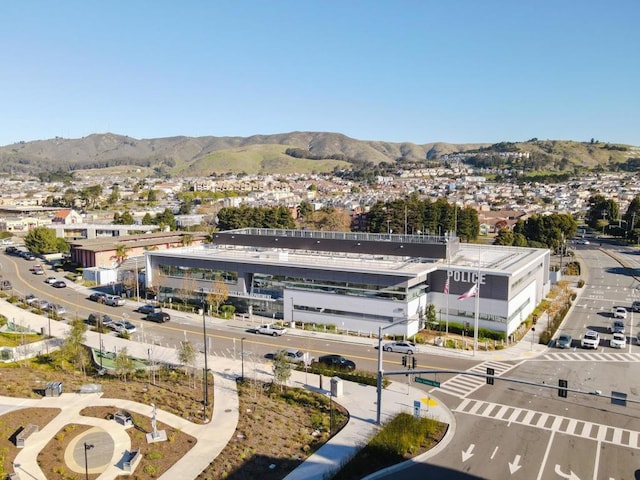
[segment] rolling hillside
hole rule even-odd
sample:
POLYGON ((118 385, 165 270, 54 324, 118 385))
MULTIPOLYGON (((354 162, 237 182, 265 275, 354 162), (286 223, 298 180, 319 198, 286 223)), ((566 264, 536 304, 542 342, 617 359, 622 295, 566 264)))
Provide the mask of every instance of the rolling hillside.
MULTIPOLYGON (((140 139, 108 133, 91 135, 78 139, 57 138, 30 142, 22 142, 0 147, 0 173, 36 173, 44 171, 93 169, 130 165, 174 175, 187 176, 233 173, 306 173, 331 171, 335 166, 348 168, 351 163, 369 162, 375 164, 401 161, 416 164, 438 161, 441 155, 490 148, 490 144, 467 144, 457 145, 445 143, 415 144, 357 140, 338 133, 308 132, 293 132, 273 135, 256 135, 249 137, 174 137, 150 139, 140 139), (297 155, 286 154, 288 149, 296 149, 297 155)), ((630 157, 640 157, 638 147, 614 146, 608 144, 566 141, 533 141, 509 144, 512 149, 531 152, 549 169, 568 168, 572 166, 588 167, 624 161, 630 157)))

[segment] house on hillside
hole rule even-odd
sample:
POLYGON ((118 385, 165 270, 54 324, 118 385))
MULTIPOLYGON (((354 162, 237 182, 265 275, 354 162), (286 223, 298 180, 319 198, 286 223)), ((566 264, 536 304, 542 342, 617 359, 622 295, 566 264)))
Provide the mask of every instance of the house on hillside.
POLYGON ((480 225, 480 235, 494 234, 497 233, 500 229, 505 228, 513 229, 518 220, 526 216, 526 212, 513 210, 501 210, 497 211, 478 211, 478 218, 480 225))
POLYGON ((62 224, 66 225, 82 223, 83 219, 80 213, 72 209, 64 209, 56 212, 52 218, 51 222, 55 224, 62 224))

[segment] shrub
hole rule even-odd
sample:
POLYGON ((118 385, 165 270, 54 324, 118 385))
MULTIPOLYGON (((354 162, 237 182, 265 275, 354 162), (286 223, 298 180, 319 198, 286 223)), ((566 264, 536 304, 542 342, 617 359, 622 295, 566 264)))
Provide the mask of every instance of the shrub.
POLYGON ((148 460, 157 460, 162 458, 163 456, 160 452, 156 451, 151 451, 146 456, 148 460))

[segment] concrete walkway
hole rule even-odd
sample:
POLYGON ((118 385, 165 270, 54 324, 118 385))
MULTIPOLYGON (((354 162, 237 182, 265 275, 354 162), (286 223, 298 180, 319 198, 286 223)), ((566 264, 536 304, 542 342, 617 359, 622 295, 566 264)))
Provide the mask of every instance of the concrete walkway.
MULTIPOLYGON (((208 361, 213 376, 214 402, 211 421, 204 425, 195 424, 162 410, 157 411, 157 420, 197 438, 197 443, 187 454, 160 478, 166 480, 196 478, 216 457, 234 435, 239 416, 239 403, 236 387, 236 378, 240 376, 241 361, 217 357, 208 361)), ((128 436, 122 426, 113 421, 80 416, 79 411, 87 405, 114 405, 114 399, 101 398, 98 394, 65 393, 58 397, 47 397, 40 399, 28 399, 0 397, 0 412, 19 407, 33 406, 62 408, 61 413, 39 432, 33 434, 15 459, 16 469, 24 479, 47 480, 37 463, 37 454, 62 427, 69 423, 80 423, 99 427, 113 436, 115 446, 109 466, 100 476, 99 480, 111 480, 124 473, 120 467, 123 456, 131 448, 128 436)), ((349 460, 377 431, 377 395, 375 387, 342 381, 343 389, 342 395, 332 399, 349 411, 350 420, 344 428, 285 478, 288 480, 322 480, 349 460)), ((383 422, 400 412, 415 413, 415 401, 420 407, 420 414, 430 416, 450 425, 447 435, 434 452, 446 446, 455 432, 455 420, 450 411, 435 397, 428 398, 425 392, 403 383, 392 382, 382 393, 381 418, 383 422)), ((542 354, 547 347, 526 340, 510 348, 493 352, 452 350, 434 346, 420 345, 421 351, 441 355, 454 355, 476 360, 514 360, 542 354)), ((130 356, 147 359, 151 350, 154 361, 179 364, 175 349, 140 343, 111 336, 103 336, 106 350, 126 348, 130 356)), ((49 322, 46 317, 33 314, 2 300, 0 307, 2 313, 37 331, 48 331, 49 322)), ((320 389, 319 375, 294 371, 290 381, 291 385, 328 394, 329 384, 320 389)), ((378 344, 372 339, 291 329, 289 334, 368 344, 378 344)), ((150 417, 153 409, 150 405, 118 400, 118 407, 150 417)), ((63 338, 70 327, 62 322, 51 321, 51 335, 63 338)), ((245 329, 249 327, 247 321, 210 319, 212 323, 223 322, 228 326, 245 329)), ((86 345, 99 349, 99 334, 87 331, 86 345)), ((257 374, 264 380, 272 380, 271 372, 261 369, 257 374)), ((204 363, 201 355, 197 365, 200 369, 204 363)))

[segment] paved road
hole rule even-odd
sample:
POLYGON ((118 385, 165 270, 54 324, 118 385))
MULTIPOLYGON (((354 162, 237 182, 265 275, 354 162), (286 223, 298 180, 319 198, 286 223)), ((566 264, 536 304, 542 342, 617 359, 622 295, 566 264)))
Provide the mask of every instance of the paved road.
MULTIPOLYGON (((447 381, 434 391, 445 395, 442 399, 454 412, 456 427, 455 436, 447 450, 425 462, 416 462, 405 470, 377 478, 410 479, 420 478, 447 479, 564 479, 581 480, 601 478, 608 479, 639 478, 637 457, 640 453, 640 403, 628 403, 626 407, 612 404, 608 396, 613 392, 627 393, 629 401, 640 402, 640 391, 635 380, 640 377, 640 347, 635 343, 623 351, 613 349, 608 346, 607 326, 611 318, 608 313, 613 305, 630 305, 635 296, 637 282, 627 269, 622 269, 611 253, 623 255, 628 262, 636 261, 637 253, 611 245, 611 250, 605 252, 596 247, 581 249, 582 263, 590 268, 585 274, 589 282, 562 326, 562 330, 579 337, 586 328, 597 329, 606 340, 596 352, 575 348, 568 350, 551 349, 544 355, 522 361, 515 365, 508 361, 501 372, 502 376, 542 384, 538 386, 497 381, 492 387, 472 377, 460 376, 447 381), (556 387, 559 379, 567 379, 570 388, 584 392, 570 392, 567 399, 559 398, 556 387)), ((640 330, 636 318, 629 312, 627 332, 640 330)), ((477 365, 476 371, 485 365, 477 365)))

